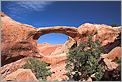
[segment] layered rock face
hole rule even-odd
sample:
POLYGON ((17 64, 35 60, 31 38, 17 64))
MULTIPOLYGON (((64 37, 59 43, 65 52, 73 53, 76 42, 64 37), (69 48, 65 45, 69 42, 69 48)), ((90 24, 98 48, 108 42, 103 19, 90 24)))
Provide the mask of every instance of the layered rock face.
MULTIPOLYGON (((50 64, 51 70, 54 73, 50 76, 52 77, 47 77, 47 80, 51 81, 55 80, 59 80, 59 81, 63 80, 67 80, 68 78, 66 75, 66 70, 65 68, 66 64, 65 62, 67 58, 66 55, 69 50, 70 49, 78 45, 79 45, 80 41, 87 41, 88 39, 88 35, 93 35, 93 38, 91 38, 95 41, 99 39, 102 42, 101 47, 103 47, 104 51, 104 56, 102 56, 104 59, 104 61, 108 67, 109 71, 110 70, 116 69, 117 65, 115 63, 113 67, 109 66, 113 64, 113 60, 117 57, 120 57, 120 51, 121 45, 120 47, 121 41, 121 36, 120 38, 121 32, 121 28, 119 27, 113 27, 105 25, 93 24, 86 23, 82 25, 77 28, 73 27, 62 26, 58 26, 43 28, 35 28, 31 26, 24 24, 22 24, 13 20, 5 14, 1 13, 1 20, 2 24, 1 33, 2 31, 1 38, 1 43, 2 41, 1 48, 2 55, 1 58, 2 63, 1 72, 2 76, 4 79, 5 80, 10 80, 9 77, 12 80, 19 80, 18 75, 15 76, 17 78, 15 79, 11 78, 14 77, 13 74, 17 73, 19 74, 23 74, 23 72, 28 74, 27 76, 30 74, 33 78, 35 80, 36 80, 29 70, 22 70, 18 72, 18 68, 19 70, 23 64, 24 65, 26 62, 26 58, 31 57, 37 58, 50 64), (70 39, 63 44, 60 44, 54 45, 46 43, 42 44, 38 44, 37 41, 40 36, 49 33, 62 33, 68 35, 69 38, 70 39)), ((24 78, 23 76, 23 80, 27 80, 24 78)), ((28 77, 28 78, 32 78, 30 77, 28 77)))

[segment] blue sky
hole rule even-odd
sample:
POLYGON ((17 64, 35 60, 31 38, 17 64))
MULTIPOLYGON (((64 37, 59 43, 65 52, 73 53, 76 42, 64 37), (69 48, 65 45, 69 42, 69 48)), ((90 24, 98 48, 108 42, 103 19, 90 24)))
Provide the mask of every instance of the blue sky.
MULTIPOLYGON (((86 23, 101 24, 105 24, 110 25, 113 23, 120 25, 121 25, 121 5, 120 1, 85 1, 87 2, 81 1, 60 1, 55 2, 41 1, 5 1, 1 3, 2 8, 2 12, 3 12, 9 16, 13 19, 17 21, 22 23, 31 25, 37 28, 41 27, 56 26, 73 26, 77 27, 81 25, 82 24, 86 23)), ((49 34, 46 34, 40 37, 38 41, 38 43, 49 42, 47 43, 56 44, 60 44, 64 43, 67 39, 67 36, 63 34, 58 34, 53 33, 49 34)))

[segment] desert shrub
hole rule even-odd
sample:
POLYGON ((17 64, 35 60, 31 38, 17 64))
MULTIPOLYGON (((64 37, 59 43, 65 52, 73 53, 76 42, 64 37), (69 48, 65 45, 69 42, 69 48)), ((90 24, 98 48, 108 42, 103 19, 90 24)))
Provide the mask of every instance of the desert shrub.
POLYGON ((33 58, 29 58, 27 62, 27 63, 22 66, 24 69, 31 69, 33 73, 34 73, 37 78, 37 79, 42 80, 46 80, 46 77, 51 75, 50 69, 48 68, 48 64, 42 61, 37 60, 39 59, 33 58))
POLYGON ((110 25, 113 27, 117 27, 118 25, 114 23, 110 25))
POLYGON ((75 81, 82 80, 80 81, 86 80, 92 75, 94 75, 96 80, 100 80, 101 79, 103 75, 103 71, 104 67, 102 63, 99 60, 101 52, 102 54, 102 49, 100 47, 100 43, 101 45, 100 41, 96 40, 98 41, 93 42, 92 40, 92 36, 88 36, 89 38, 87 42, 81 42, 80 45, 68 51, 70 52, 67 55, 67 59, 68 57, 66 64, 67 62, 66 68, 68 72, 67 75, 68 75, 70 79, 77 80, 75 81))

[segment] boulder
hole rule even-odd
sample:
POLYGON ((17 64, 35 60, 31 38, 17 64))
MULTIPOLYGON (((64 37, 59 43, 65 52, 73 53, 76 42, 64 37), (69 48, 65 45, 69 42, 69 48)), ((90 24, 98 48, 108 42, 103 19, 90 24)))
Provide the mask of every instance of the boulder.
POLYGON ((106 67, 107 65, 107 70, 111 71, 115 69, 119 66, 117 63, 114 62, 121 57, 121 47, 117 47, 113 49, 107 54, 105 54, 101 55, 101 58, 103 58, 103 62, 104 60, 106 67))
POLYGON ((27 58, 23 58, 21 59, 16 61, 9 64, 7 64, 1 67, 0 69, 1 69, 0 73, 2 77, 3 78, 4 78, 9 74, 10 74, 18 69, 22 67, 22 65, 24 65, 27 61, 26 62, 27 58))
POLYGON ((3 80, 10 81, 38 81, 34 74, 32 73, 31 69, 18 69, 17 71, 13 72, 5 77, 3 80))
POLYGON ((110 60, 106 58, 107 59, 104 59, 105 64, 107 67, 107 69, 105 70, 111 71, 115 69, 119 66, 117 63, 114 62, 110 62, 112 61, 110 60))
POLYGON ((111 50, 108 54, 105 54, 101 55, 101 58, 108 59, 111 61, 117 60, 116 59, 117 57, 117 59, 121 57, 121 47, 115 47, 115 48, 111 50))

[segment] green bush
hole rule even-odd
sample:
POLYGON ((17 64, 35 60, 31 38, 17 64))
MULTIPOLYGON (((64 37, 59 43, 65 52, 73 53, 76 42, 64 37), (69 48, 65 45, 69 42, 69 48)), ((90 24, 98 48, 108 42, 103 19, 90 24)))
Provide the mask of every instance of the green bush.
POLYGON ((82 80, 87 80, 90 76, 94 74, 96 80, 100 80, 102 78, 103 74, 103 68, 104 68, 102 64, 101 64, 99 60, 100 56, 101 52, 102 54, 102 49, 100 47, 100 43, 99 41, 93 42, 92 40, 92 36, 88 36, 89 38, 90 39, 86 42, 81 42, 80 45, 70 50, 69 51, 69 52, 67 56, 68 60, 67 58, 67 63, 66 67, 68 72, 67 75, 68 75, 70 79, 77 80, 77 81, 79 80, 84 81, 82 80), (88 48, 89 46, 89 50, 88 48))
POLYGON ((26 64, 23 65, 22 68, 27 69, 31 69, 33 73, 34 73, 37 78, 38 79, 42 80, 46 80, 46 77, 51 75, 50 69, 46 67, 48 67, 48 64, 42 61, 37 60, 39 59, 33 58, 29 58, 26 64))

